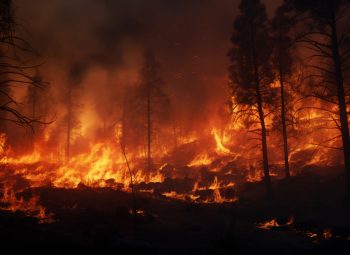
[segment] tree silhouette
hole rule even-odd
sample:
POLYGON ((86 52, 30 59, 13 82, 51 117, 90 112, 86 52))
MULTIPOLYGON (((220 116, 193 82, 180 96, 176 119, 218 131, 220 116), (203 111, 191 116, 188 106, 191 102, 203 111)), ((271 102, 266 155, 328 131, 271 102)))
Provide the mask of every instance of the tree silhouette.
POLYGON ((66 93, 66 105, 67 109, 66 118, 66 123, 67 127, 66 132, 66 160, 69 161, 71 154, 71 139, 73 130, 80 125, 76 112, 78 107, 76 102, 77 100, 77 92, 79 92, 78 88, 80 87, 82 78, 86 70, 86 65, 79 63, 75 63, 72 67, 70 71, 68 81, 66 93))
POLYGON ((233 46, 229 53, 232 64, 230 70, 231 87, 235 100, 238 105, 243 105, 244 109, 240 111, 240 114, 257 118, 260 126, 258 130, 252 131, 259 134, 261 138, 261 144, 263 159, 264 181, 269 194, 271 191, 271 184, 269 170, 267 143, 267 133, 265 119, 264 107, 271 103, 272 95, 270 85, 273 80, 273 76, 270 61, 271 51, 272 53, 271 40, 268 28, 268 20, 265 7, 259 0, 242 0, 239 7, 241 12, 234 22, 234 32, 231 39, 233 46))
POLYGON ((289 10, 288 5, 283 5, 278 8, 272 21, 272 37, 274 46, 274 50, 272 56, 272 62, 271 62, 279 80, 281 100, 281 119, 283 138, 284 159, 285 169, 285 174, 286 178, 290 178, 289 155, 289 151, 287 131, 286 108, 286 98, 285 87, 287 79, 291 76, 292 72, 293 59, 292 57, 291 50, 293 45, 293 41, 290 35, 291 28, 292 24, 292 18, 288 15, 289 10))
POLYGON ((339 129, 341 134, 348 192, 350 196, 350 149, 349 130, 347 106, 348 98, 347 89, 345 85, 346 75, 350 67, 350 49, 349 45, 350 35, 350 25, 349 0, 335 0, 331 1, 327 0, 310 1, 294 0, 288 1, 296 12, 297 21, 302 21, 302 26, 300 34, 298 36, 298 41, 305 44, 312 53, 311 57, 318 62, 308 65, 316 71, 310 77, 320 80, 316 94, 314 95, 331 105, 336 105, 338 109, 338 118, 333 119, 339 129))
POLYGON ((37 56, 37 54, 27 41, 20 37, 16 32, 17 26, 14 15, 13 4, 11 0, 2 0, 0 3, 0 79, 0 91, 1 97, 0 104, 1 120, 5 121, 9 121, 22 126, 27 126, 31 128, 33 123, 41 122, 38 118, 27 116, 18 110, 19 103, 12 94, 12 88, 15 86, 34 86, 38 88, 43 88, 48 84, 42 80, 37 80, 35 76, 31 73, 39 65, 33 65, 23 64, 24 61, 21 60, 21 56, 26 55, 37 56))
POLYGON ((122 137, 124 146, 128 144, 127 140, 134 144, 140 142, 140 137, 142 141, 146 140, 147 166, 148 170, 152 170, 154 165, 152 153, 153 153, 156 138, 159 133, 158 127, 160 124, 164 124, 164 121, 169 114, 169 100, 164 90, 164 82, 159 73, 160 65, 159 63, 151 52, 146 52, 144 55, 144 62, 140 72, 140 82, 134 90, 130 90, 126 92, 123 104, 122 121, 123 136, 122 137))

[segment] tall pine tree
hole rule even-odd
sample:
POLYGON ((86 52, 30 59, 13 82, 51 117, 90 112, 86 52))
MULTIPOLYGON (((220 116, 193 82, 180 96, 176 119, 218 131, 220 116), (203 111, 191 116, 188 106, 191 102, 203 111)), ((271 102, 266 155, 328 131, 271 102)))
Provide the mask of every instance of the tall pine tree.
POLYGON ((280 87, 281 109, 280 111, 281 115, 282 132, 283 136, 284 161, 285 163, 285 174, 286 178, 290 178, 289 155, 288 138, 287 131, 286 108, 286 94, 285 90, 286 82, 292 73, 293 60, 291 52, 293 45, 293 41, 290 35, 291 30, 292 26, 292 18, 288 15, 289 9, 288 5, 283 5, 277 9, 274 19, 272 21, 272 35, 274 50, 272 56, 272 64, 278 79, 280 87))
POLYGON ((342 145, 346 175, 348 194, 350 198, 350 142, 347 103, 347 90, 345 86, 346 74, 350 67, 350 15, 349 11, 350 5, 350 0, 315 0, 311 1, 297 0, 286 0, 293 7, 298 17, 302 16, 301 32, 299 36, 299 42, 306 44, 308 49, 312 51, 312 56, 317 62, 311 66, 315 71, 314 77, 318 77, 322 86, 322 92, 318 94, 318 97, 328 103, 336 105, 338 109, 337 126, 340 130, 342 141, 342 145))
POLYGON ((236 19, 234 23, 234 31, 231 40, 234 47, 230 50, 229 55, 232 64, 230 67, 230 75, 232 92, 236 102, 237 103, 246 107, 244 113, 259 117, 261 144, 263 164, 264 180, 267 192, 272 193, 269 168, 267 140, 266 116, 264 112, 264 108, 271 100, 271 89, 269 85, 272 83, 273 79, 272 69, 270 63, 270 57, 272 52, 271 41, 268 28, 268 19, 265 6, 258 0, 242 0, 239 7, 240 11, 240 15, 236 19))

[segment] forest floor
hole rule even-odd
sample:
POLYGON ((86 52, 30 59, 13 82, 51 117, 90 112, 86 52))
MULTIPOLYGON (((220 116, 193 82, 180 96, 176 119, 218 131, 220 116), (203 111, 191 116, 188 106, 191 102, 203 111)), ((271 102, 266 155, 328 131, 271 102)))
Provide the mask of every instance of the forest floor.
POLYGON ((37 219, 24 216, 22 213, 0 211, 0 239, 2 254, 173 254, 251 254, 257 252, 275 254, 319 254, 323 252, 334 254, 347 254, 350 249, 350 203, 345 197, 345 180, 341 173, 327 174, 311 169, 308 173, 293 177, 289 180, 277 180, 273 182, 274 193, 272 198, 267 197, 262 183, 247 183, 239 190, 239 199, 236 203, 213 204, 204 204, 174 200, 163 197, 156 197, 145 194, 138 194, 137 203, 142 212, 135 216, 129 212, 132 207, 132 198, 130 194, 106 188, 94 188, 82 187, 75 189, 41 188, 25 191, 28 195, 32 193, 39 194, 43 205, 54 214, 54 222, 46 224, 39 224, 37 219), (265 222, 271 222, 266 227, 260 225, 265 222))

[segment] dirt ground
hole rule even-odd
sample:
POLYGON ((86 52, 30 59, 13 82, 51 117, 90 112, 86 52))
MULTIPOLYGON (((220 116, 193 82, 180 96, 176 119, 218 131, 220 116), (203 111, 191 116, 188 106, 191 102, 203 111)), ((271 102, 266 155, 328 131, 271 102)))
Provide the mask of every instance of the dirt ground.
POLYGON ((131 194, 106 188, 96 188, 80 187, 76 189, 40 188, 27 190, 21 195, 29 197, 33 194, 40 194, 41 202, 53 215, 54 223, 38 224, 38 219, 27 217, 19 212, 15 213, 4 211, 0 211, 0 237, 3 254, 250 254, 258 252, 274 254, 318 254, 325 252, 332 254, 347 254, 350 249, 350 204, 345 196, 345 185, 343 176, 339 173, 327 176, 309 171, 308 173, 293 177, 289 180, 273 181, 274 194, 272 198, 266 196, 262 183, 248 183, 241 186, 238 192, 239 199, 236 203, 206 204, 175 200, 149 194, 137 194, 137 206, 140 211, 136 216, 131 213, 132 201, 131 194), (259 224, 273 220, 277 223, 265 229, 259 228, 259 224))

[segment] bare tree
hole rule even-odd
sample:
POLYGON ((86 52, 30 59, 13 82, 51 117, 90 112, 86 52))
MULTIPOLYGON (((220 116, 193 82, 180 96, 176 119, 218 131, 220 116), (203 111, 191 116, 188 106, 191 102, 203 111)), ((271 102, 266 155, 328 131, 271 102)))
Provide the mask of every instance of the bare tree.
MULTIPOLYGON (((296 12, 296 20, 301 26, 298 36, 298 42, 303 43, 312 52, 310 58, 317 62, 313 62, 308 66, 316 71, 309 77, 319 80, 319 85, 314 95, 321 99, 328 104, 337 106, 338 109, 337 116, 334 120, 341 133, 342 147, 346 172, 347 188, 350 197, 350 149, 349 128, 347 106, 349 100, 347 88, 345 83, 347 71, 350 69, 350 49, 349 45, 350 35, 350 0, 325 0, 313 1, 291 0, 287 2, 293 7, 296 12)), ((332 111, 330 106, 330 113, 332 111)))
POLYGON ((0 92, 1 96, 0 109, 1 114, 0 119, 4 121, 9 121, 22 126, 26 126, 32 128, 32 124, 35 123, 42 122, 35 117, 27 116, 18 110, 19 103, 12 94, 12 88, 15 86, 33 86, 37 88, 42 88, 48 84, 42 80, 38 80, 32 73, 38 65, 32 65, 24 64, 24 62, 28 62, 28 60, 24 61, 21 58, 28 55, 37 57, 37 54, 27 41, 18 35, 17 30, 18 27, 15 21, 13 6, 13 2, 10 0, 2 0, 0 3, 0 79, 0 92))

